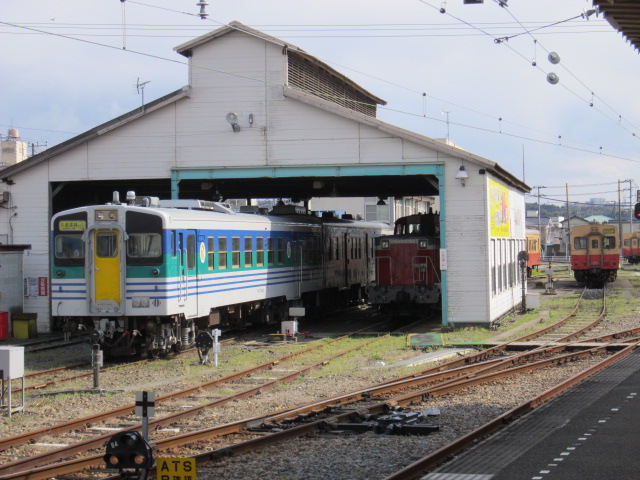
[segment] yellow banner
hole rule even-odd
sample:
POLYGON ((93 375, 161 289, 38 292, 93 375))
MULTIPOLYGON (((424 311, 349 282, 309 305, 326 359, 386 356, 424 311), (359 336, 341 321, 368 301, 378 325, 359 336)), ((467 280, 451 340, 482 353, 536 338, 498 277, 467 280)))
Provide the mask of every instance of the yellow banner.
POLYGON ((86 228, 86 221, 82 220, 78 220, 74 221, 59 221, 59 231, 84 231, 86 228))
POLYGON ((494 237, 510 237, 511 233, 510 205, 509 204, 509 192, 506 187, 489 178, 490 235, 494 237))

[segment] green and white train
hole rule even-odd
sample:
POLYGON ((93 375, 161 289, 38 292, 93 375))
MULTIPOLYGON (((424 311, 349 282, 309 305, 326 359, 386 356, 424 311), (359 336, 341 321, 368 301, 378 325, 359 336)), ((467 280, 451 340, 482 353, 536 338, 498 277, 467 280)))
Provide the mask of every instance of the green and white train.
POLYGON ((257 213, 236 213, 218 203, 198 200, 159 200, 154 197, 136 197, 134 192, 127 192, 127 203, 121 203, 116 192, 113 202, 104 205, 75 208, 55 214, 51 224, 52 266, 51 299, 53 316, 60 323, 75 321, 93 329, 92 336, 108 356, 144 355, 157 356, 192 347, 199 332, 218 327, 277 323, 288 319, 290 307, 315 308, 363 299, 367 282, 374 280, 375 268, 373 257, 374 238, 386 231, 386 224, 313 216, 300 207, 286 205, 275 209, 268 215, 257 213))

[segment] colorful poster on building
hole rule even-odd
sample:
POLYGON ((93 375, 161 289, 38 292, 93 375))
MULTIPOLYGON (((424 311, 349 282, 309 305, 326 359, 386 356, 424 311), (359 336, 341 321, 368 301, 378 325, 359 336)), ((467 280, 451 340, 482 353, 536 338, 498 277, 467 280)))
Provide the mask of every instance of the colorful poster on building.
POLYGON ((511 233, 511 222, 510 218, 511 210, 509 204, 509 192, 506 187, 489 178, 489 193, 490 235, 493 237, 510 237, 511 233))

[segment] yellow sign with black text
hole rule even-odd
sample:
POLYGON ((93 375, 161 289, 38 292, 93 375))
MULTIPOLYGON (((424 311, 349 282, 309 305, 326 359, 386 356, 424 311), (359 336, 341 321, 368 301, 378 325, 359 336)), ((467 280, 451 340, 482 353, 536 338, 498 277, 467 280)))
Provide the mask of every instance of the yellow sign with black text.
POLYGON ((173 458, 168 457, 164 458, 158 458, 156 464, 157 480, 196 480, 196 460, 193 458, 173 458))

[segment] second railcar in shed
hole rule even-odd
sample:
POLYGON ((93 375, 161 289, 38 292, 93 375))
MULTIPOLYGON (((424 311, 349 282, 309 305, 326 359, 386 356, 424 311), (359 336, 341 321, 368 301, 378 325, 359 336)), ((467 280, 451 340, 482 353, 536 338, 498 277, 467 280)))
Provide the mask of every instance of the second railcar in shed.
POLYGON ((382 224, 331 218, 319 219, 294 206, 275 209, 272 215, 236 213, 217 203, 195 200, 160 201, 151 197, 136 197, 133 192, 127 192, 128 203, 120 203, 116 196, 111 204, 77 208, 58 213, 52 219, 52 274, 51 297, 53 316, 62 323, 71 318, 94 327, 94 338, 110 356, 141 354, 156 356, 192 346, 199 330, 228 325, 241 326, 258 323, 276 323, 287 319, 290 307, 315 307, 324 302, 334 305, 362 297, 367 283, 374 278, 373 239, 382 232, 382 224))
POLYGON ((571 266, 576 280, 590 287, 601 287, 608 282, 612 282, 616 280, 620 262, 620 253, 617 241, 618 235, 618 229, 615 225, 603 224, 587 224, 571 228, 571 266))

